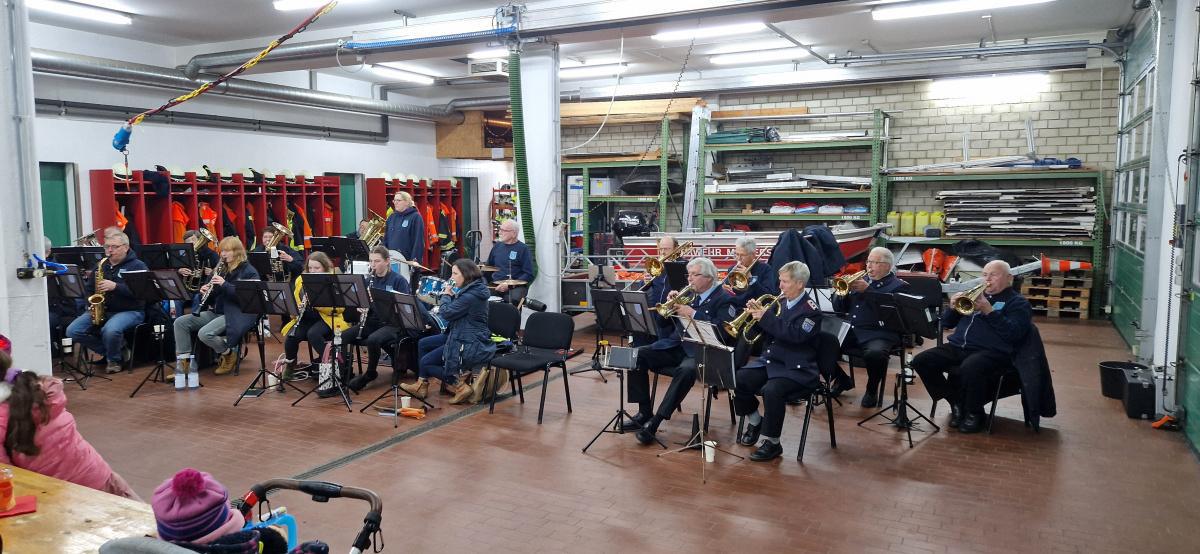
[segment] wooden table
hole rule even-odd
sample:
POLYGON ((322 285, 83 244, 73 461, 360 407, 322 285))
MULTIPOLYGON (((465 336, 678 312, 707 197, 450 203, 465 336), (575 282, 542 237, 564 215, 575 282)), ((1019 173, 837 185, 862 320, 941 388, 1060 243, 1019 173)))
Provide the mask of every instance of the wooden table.
POLYGON ((97 552, 102 544, 112 539, 156 534, 155 520, 150 505, 124 498, 18 468, 12 467, 15 479, 15 496, 37 495, 37 512, 0 519, 0 531, 5 552, 72 553, 97 552))

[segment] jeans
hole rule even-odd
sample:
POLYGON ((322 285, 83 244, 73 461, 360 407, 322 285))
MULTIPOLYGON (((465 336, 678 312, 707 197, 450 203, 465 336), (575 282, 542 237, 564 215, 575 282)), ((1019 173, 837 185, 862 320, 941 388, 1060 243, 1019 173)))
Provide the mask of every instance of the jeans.
POLYGON ((447 338, 447 334, 439 334, 421 338, 418 342, 418 352, 419 366, 418 377, 423 378, 437 378, 447 384, 454 384, 457 376, 446 375, 443 354, 447 338))
POLYGON ((77 317, 67 328, 66 335, 77 343, 83 345, 93 352, 106 358, 108 362, 119 364, 123 362, 124 332, 144 322, 145 316, 144 311, 130 311, 110 313, 102 327, 98 329, 92 325, 90 313, 86 312, 77 317))
POLYGON ((174 334, 177 354, 185 354, 194 353, 192 334, 195 333, 201 342, 213 349, 218 354, 224 354, 228 347, 224 336, 226 327, 225 316, 217 314, 211 311, 206 311, 199 314, 185 314, 174 321, 174 334))

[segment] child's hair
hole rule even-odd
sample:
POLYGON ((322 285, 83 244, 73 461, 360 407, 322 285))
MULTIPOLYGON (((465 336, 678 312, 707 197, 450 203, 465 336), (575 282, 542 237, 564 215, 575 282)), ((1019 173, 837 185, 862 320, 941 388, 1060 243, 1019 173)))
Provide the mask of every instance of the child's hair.
MULTIPOLYGON (((41 452, 34 441, 37 426, 49 422, 49 413, 46 396, 40 385, 40 376, 34 372, 24 371, 17 374, 11 385, 11 392, 7 401, 9 405, 9 418, 4 441, 5 449, 10 459, 15 452, 31 456, 36 456, 41 452), (35 420, 34 415, 35 408, 40 417, 40 422, 35 420)), ((11 357, 0 349, 0 373, 6 373, 12 362, 11 357)))

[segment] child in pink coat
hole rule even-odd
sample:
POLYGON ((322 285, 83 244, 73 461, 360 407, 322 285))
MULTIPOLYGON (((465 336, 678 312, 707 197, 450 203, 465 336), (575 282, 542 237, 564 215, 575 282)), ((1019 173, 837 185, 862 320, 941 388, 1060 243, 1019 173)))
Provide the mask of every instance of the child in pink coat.
POLYGON ((9 368, 12 362, 9 353, 0 348, 0 372, 6 376, 0 384, 0 432, 4 436, 3 448, 0 452, 0 462, 91 488, 137 500, 141 500, 121 477, 115 473, 101 456, 77 431, 74 417, 67 410, 62 380, 51 377, 43 377, 32 372, 9 368))

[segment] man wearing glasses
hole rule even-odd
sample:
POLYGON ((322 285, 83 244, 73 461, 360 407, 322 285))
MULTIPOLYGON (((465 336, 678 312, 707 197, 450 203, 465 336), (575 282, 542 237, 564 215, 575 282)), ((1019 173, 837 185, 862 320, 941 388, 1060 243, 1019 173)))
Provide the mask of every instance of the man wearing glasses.
POLYGON ((88 282, 88 292, 96 291, 104 294, 105 319, 101 327, 92 324, 90 311, 86 311, 75 319, 67 328, 66 334, 76 342, 85 346, 93 352, 103 356, 107 363, 105 372, 110 374, 120 372, 127 355, 124 351, 124 332, 145 321, 145 302, 136 298, 124 281, 124 274, 133 271, 147 271, 147 267, 130 249, 128 236, 122 232, 105 233, 105 252, 107 259, 102 262, 102 278, 98 283, 88 282))
MULTIPOLYGON (((875 247, 868 253, 865 276, 850 283, 850 292, 845 296, 835 296, 833 304, 835 311, 849 313, 851 328, 844 341, 843 348, 855 348, 860 351, 868 376, 866 390, 860 402, 862 407, 869 408, 879 405, 878 390, 880 383, 885 379, 891 349, 900 343, 900 337, 898 333, 883 328, 872 305, 867 299, 868 293, 889 293, 904 292, 909 284, 894 275, 894 255, 888 248, 875 247)), ((842 384, 841 389, 849 388, 842 384)))

